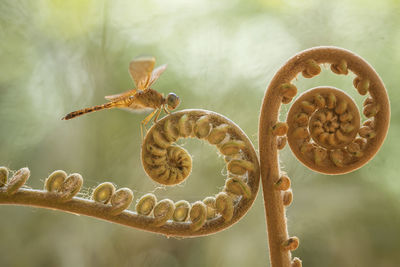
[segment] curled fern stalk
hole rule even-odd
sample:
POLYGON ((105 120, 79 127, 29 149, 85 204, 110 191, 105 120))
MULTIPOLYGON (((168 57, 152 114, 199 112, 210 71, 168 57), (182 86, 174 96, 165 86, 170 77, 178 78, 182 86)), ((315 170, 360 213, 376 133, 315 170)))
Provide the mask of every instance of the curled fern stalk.
POLYGON ((328 174, 341 174, 350 172, 362 167, 377 153, 387 134, 390 117, 390 108, 387 92, 381 79, 372 67, 364 60, 350 51, 334 47, 316 47, 301 52, 293 57, 277 71, 268 87, 263 100, 259 124, 260 163, 268 231, 271 265, 275 267, 300 266, 302 262, 297 258, 291 259, 291 251, 297 248, 299 241, 297 237, 289 237, 286 224, 285 207, 292 201, 293 195, 290 189, 290 180, 280 169, 278 155, 278 151, 288 143, 292 151, 299 161, 309 168, 318 172, 328 174), (356 76, 353 82, 354 88, 360 95, 365 96, 362 112, 367 119, 362 122, 359 109, 352 98, 340 89, 328 86, 317 87, 307 90, 298 97, 291 106, 285 122, 278 122, 279 111, 282 104, 290 104, 297 94, 297 87, 291 82, 300 74, 306 78, 312 78, 320 74, 322 64, 329 65, 332 72, 339 75, 346 75, 352 71, 356 76))
POLYGON ((68 174, 61 170, 53 172, 45 181, 44 190, 36 190, 23 187, 30 175, 29 168, 22 168, 10 177, 10 170, 0 166, 0 204, 26 205, 54 209, 90 216, 135 228, 168 236, 194 237, 215 233, 231 226, 246 214, 257 196, 261 174, 268 232, 271 267, 298 267, 302 265, 301 259, 291 257, 291 251, 299 247, 299 238, 288 234, 285 215, 286 209, 293 201, 290 178, 280 170, 278 154, 288 144, 299 161, 312 170, 327 174, 340 174, 347 173, 362 167, 377 153, 386 136, 390 118, 389 100, 383 83, 376 72, 366 61, 349 51, 333 47, 317 47, 300 52, 279 69, 269 85, 264 97, 259 122, 259 140, 260 162, 250 141, 243 131, 230 120, 214 112, 203 110, 184 110, 168 115, 153 125, 146 135, 142 144, 141 159, 145 171, 150 178, 162 185, 173 186, 181 183, 190 177, 193 162, 189 152, 175 143, 181 138, 195 138, 216 146, 225 160, 228 173, 221 192, 191 203, 185 200, 158 199, 154 193, 148 193, 138 197, 134 208, 130 209, 135 196, 130 188, 118 188, 110 182, 101 183, 93 191, 90 199, 77 197, 84 181, 79 173, 68 174), (322 64, 329 65, 332 72, 339 75, 347 75, 350 71, 356 75, 353 84, 358 93, 366 97, 361 112, 351 97, 341 90, 326 85, 307 90, 298 97, 291 106, 286 121, 278 121, 281 104, 290 104, 299 91, 292 82, 299 73, 306 78, 312 78, 320 73, 322 64), (360 112, 367 118, 362 122, 360 112))
POLYGON ((60 210, 90 216, 139 229, 169 236, 191 237, 211 234, 227 228, 244 216, 253 203, 258 191, 260 178, 258 159, 253 146, 248 138, 238 126, 228 119, 214 112, 203 110, 183 110, 169 115, 160 120, 152 126, 145 136, 142 146, 142 161, 144 169, 150 178, 163 185, 171 186, 181 183, 191 175, 192 159, 188 152, 174 142, 182 138, 195 138, 209 143, 217 147, 220 154, 224 156, 228 173, 222 191, 215 195, 191 203, 185 200, 158 199, 153 193, 147 193, 137 199, 134 210, 129 209, 134 199, 133 191, 128 188, 116 188, 111 182, 105 182, 98 185, 93 191, 90 199, 81 198, 77 196, 83 184, 83 178, 77 173, 68 175, 64 171, 58 170, 49 175, 45 182, 44 190, 35 190, 22 187, 30 176, 29 168, 24 168, 15 173, 12 178, 8 179, 9 172, 5 167, 0 168, 0 204, 12 204, 33 206, 60 210))

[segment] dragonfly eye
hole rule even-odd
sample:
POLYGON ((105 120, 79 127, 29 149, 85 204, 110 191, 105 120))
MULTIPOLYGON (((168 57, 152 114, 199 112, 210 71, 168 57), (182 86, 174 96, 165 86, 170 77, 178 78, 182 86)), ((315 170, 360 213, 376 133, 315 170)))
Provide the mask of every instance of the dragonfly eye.
POLYGON ((173 93, 169 93, 166 100, 168 108, 170 109, 174 109, 179 105, 180 101, 179 97, 175 94, 173 93))

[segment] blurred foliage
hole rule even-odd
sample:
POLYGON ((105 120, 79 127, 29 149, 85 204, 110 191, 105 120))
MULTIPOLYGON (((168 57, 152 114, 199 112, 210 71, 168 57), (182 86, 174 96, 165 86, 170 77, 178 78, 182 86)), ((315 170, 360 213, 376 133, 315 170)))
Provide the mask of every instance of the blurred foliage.
MULTIPOLYGON (((276 70, 292 55, 311 46, 334 45, 350 49, 365 58, 380 74, 387 87, 392 105, 392 118, 390 131, 384 145, 376 157, 365 167, 351 174, 340 176, 325 176, 311 172, 299 163, 286 147, 281 155, 282 166, 293 180, 294 202, 288 210, 289 234, 299 236, 302 245, 293 254, 300 257, 306 266, 398 266, 400 227, 400 187, 398 158, 400 149, 400 106, 399 76, 400 62, 400 2, 396 0, 281 1, 241 0, 102 1, 86 0, 1 0, 0 5, 0 164, 15 169, 28 165, 33 175, 27 185, 41 189, 45 177, 55 169, 63 169, 69 172, 79 172, 83 175, 87 192, 99 183, 105 181, 132 188, 136 198, 149 191, 155 191, 158 196, 195 201, 217 192, 223 184, 223 159, 216 159, 214 148, 194 140, 183 141, 194 157, 193 175, 184 185, 170 189, 160 188, 146 177, 140 163, 140 122, 145 116, 117 110, 99 112, 66 122, 59 119, 66 113, 84 107, 102 103, 103 96, 118 93, 132 88, 133 84, 127 70, 128 63, 135 56, 145 54, 155 55, 159 64, 168 63, 169 67, 153 87, 166 95, 171 90, 182 98, 181 108, 204 108, 224 114, 242 127, 257 147, 258 116, 264 90, 276 70)), ((268 266, 266 226, 260 192, 255 205, 241 221, 228 230, 208 237, 178 240, 106 223, 89 218, 45 210, 6 206, 1 207, 0 237, 0 266, 268 266)), ((356 97, 349 77, 337 77, 327 71, 317 79, 307 80, 299 77, 297 84, 302 91, 317 85, 329 84, 344 89, 356 97)), ((287 110, 285 106, 281 114, 284 120, 287 110)))

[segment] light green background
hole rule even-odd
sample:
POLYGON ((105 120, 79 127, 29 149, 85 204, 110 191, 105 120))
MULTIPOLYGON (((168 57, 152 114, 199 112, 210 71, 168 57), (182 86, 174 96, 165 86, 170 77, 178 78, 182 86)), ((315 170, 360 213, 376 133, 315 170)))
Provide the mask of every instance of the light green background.
MULTIPOLYGON (((396 0, 309 1, 183 0, 152 0, 148 1, 40 0, 36 1, 0 0, 0 164, 15 169, 28 166, 33 174, 27 184, 34 188, 42 188, 44 179, 55 169, 82 173, 84 180, 85 194, 102 181, 110 181, 121 187, 129 187, 135 192, 135 200, 146 192, 154 191, 158 196, 195 201, 218 192, 224 184, 223 159, 217 156, 215 148, 193 140, 183 142, 194 158, 193 175, 181 186, 170 189, 160 188, 146 177, 140 163, 140 123, 145 114, 133 114, 119 110, 97 112, 71 121, 60 121, 63 115, 76 109, 103 103, 103 96, 134 88, 127 69, 130 60, 137 55, 155 55, 159 64, 168 63, 168 69, 153 87, 166 94, 172 90, 183 100, 179 108, 204 108, 223 114, 241 126, 257 148, 258 116, 265 89, 275 72, 287 59, 301 50, 317 45, 336 45, 353 51, 366 59, 379 73, 386 85, 392 106, 391 126, 387 139, 377 156, 366 166, 350 175, 326 176, 314 173, 300 164, 286 147, 281 154, 282 166, 293 181, 294 201, 288 210, 289 234, 300 237, 301 245, 293 254, 303 259, 304 266, 398 266, 400 259, 400 166, 399 162, 400 110, 399 102, 400 66, 400 2, 396 0)), ((260 192, 255 204, 244 218, 228 230, 208 237, 179 240, 107 223, 86 217, 39 209, 7 206, 0 206, 0 266, 231 266, 268 266, 267 239, 262 197, 260 192)), ((296 83, 301 91, 319 85, 332 85, 343 89, 362 102, 352 87, 352 76, 336 76, 326 70, 312 81, 300 77, 296 83)), ((287 107, 282 109, 282 119, 286 117, 287 107)))

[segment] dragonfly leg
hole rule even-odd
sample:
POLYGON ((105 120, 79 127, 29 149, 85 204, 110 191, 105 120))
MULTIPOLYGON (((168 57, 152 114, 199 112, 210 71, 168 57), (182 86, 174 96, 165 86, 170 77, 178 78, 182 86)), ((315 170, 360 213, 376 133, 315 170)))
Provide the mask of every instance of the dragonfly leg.
POLYGON ((162 108, 158 109, 158 111, 155 116, 154 121, 154 123, 156 123, 158 119, 159 115, 160 116, 162 109, 160 109, 162 108))
POLYGON ((151 120, 154 116, 159 110, 159 109, 154 110, 152 113, 151 113, 143 120, 142 121, 140 125, 141 125, 141 133, 142 141, 144 137, 143 133, 143 129, 144 129, 146 133, 147 131, 146 126, 151 120))
POLYGON ((166 114, 170 114, 170 112, 166 106, 164 104, 163 109, 166 113, 166 114))

